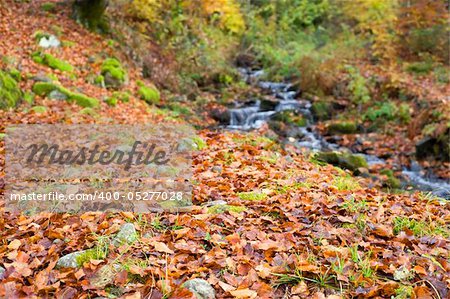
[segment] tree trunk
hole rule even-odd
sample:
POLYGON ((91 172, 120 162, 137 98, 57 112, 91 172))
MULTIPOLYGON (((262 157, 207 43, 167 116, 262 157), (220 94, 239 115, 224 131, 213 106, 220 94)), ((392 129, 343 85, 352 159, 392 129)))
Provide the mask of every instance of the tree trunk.
POLYGON ((108 25, 104 15, 104 13, 108 5, 108 0, 75 0, 73 4, 73 18, 86 27, 90 30, 98 32, 105 33, 108 31, 108 25))

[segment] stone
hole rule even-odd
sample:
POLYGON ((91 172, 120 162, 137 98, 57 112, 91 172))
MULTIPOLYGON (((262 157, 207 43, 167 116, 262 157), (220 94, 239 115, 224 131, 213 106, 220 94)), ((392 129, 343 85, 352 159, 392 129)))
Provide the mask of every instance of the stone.
POLYGON ((6 270, 6 269, 1 266, 0 267, 0 279, 3 279, 4 274, 6 270))
POLYGON ((447 129, 447 132, 438 137, 427 136, 422 139, 418 142, 417 142, 415 146, 416 150, 416 157, 418 160, 422 160, 426 159, 431 158, 444 161, 450 161, 450 143, 448 142, 449 138, 449 132, 447 129))
POLYGON ((351 170, 352 171, 356 171, 360 168, 367 168, 368 164, 363 155, 353 154, 349 153, 331 152, 320 152, 316 154, 316 159, 342 168, 351 170))
POLYGON ((215 291, 213 287, 205 280, 196 278, 197 279, 193 279, 186 281, 183 285, 184 287, 189 290, 194 294, 197 299, 215 299, 216 297, 215 291))
POLYGON ((352 134, 357 132, 357 125, 353 122, 346 122, 342 121, 344 122, 337 122, 329 124, 328 123, 327 129, 327 133, 332 135, 335 134, 352 134))
POLYGON ((62 268, 76 268, 80 267, 79 261, 79 257, 80 257, 88 252, 85 250, 81 250, 83 251, 79 251, 68 254, 60 258, 57 263, 56 266, 62 268))
POLYGON ((274 111, 278 105, 280 100, 268 98, 264 98, 260 100, 260 111, 274 111))
POLYGON ((46 49, 49 48, 57 48, 61 46, 61 43, 58 38, 54 35, 50 35, 50 36, 47 37, 47 36, 42 37, 39 41, 39 46, 46 49))
POLYGON ((58 90, 53 90, 48 94, 48 98, 50 99, 57 100, 67 100, 68 98, 68 96, 67 95, 63 93, 58 90))
POLYGON ((210 115, 213 119, 217 121, 221 124, 225 125, 229 125, 230 124, 231 116, 230 110, 225 107, 221 106, 217 107, 216 107, 210 110, 210 115))
POLYGON ((124 244, 130 244, 137 240, 138 236, 135 228, 133 224, 131 223, 127 223, 122 225, 120 230, 113 240, 112 242, 114 246, 118 247, 124 244))

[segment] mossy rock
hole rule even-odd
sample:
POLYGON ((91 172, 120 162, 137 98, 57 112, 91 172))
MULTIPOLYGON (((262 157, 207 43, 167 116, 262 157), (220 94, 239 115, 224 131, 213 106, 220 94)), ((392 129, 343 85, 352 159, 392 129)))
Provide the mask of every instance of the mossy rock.
POLYGON ((105 99, 104 102, 108 105, 112 107, 115 107, 117 104, 118 103, 118 99, 115 97, 109 97, 105 99))
POLYGON ((83 94, 73 92, 57 84, 48 82, 38 82, 34 84, 32 89, 34 93, 40 96, 46 96, 53 91, 58 91, 63 94, 67 96, 68 101, 72 101, 76 102, 79 106, 84 107, 88 107, 93 108, 99 106, 99 102, 97 99, 89 97, 83 94))
POLYGON ((109 58, 104 60, 101 69, 101 76, 103 76, 103 81, 105 86, 109 88, 117 89, 123 86, 126 81, 127 77, 127 73, 120 63, 120 61, 115 58, 109 58))
POLYGON ((0 70, 0 109, 5 109, 12 108, 16 107, 20 100, 22 96, 22 92, 19 86, 17 81, 8 73, 4 71, 0 70))
POLYGON ((395 177, 393 171, 389 169, 385 169, 380 171, 381 172, 379 173, 384 175, 388 178, 383 182, 383 185, 390 188, 397 189, 401 187, 401 184, 400 180, 395 177))
POLYGON ((304 127, 307 125, 307 121, 303 116, 298 114, 294 111, 290 110, 284 110, 286 111, 281 111, 274 114, 271 118, 273 120, 282 122, 291 125, 295 125, 300 127, 304 127))
POLYGON ((45 113, 47 110, 48 109, 44 106, 35 106, 30 109, 36 113, 40 114, 41 113, 45 113))
POLYGON ((325 120, 330 119, 331 116, 332 106, 329 102, 323 101, 317 101, 319 102, 314 102, 311 107, 311 110, 314 117, 319 120, 325 120))
POLYGON ((99 102, 97 99, 89 97, 83 94, 77 93, 70 93, 69 98, 70 101, 75 101, 79 106, 87 108, 94 108, 99 106, 99 102))
POLYGON ((113 93, 113 97, 118 99, 120 101, 124 103, 130 102, 129 101, 131 96, 129 92, 128 91, 122 92, 118 91, 120 92, 115 92, 113 93))
POLYGON ((151 104, 155 104, 159 103, 160 99, 160 94, 156 87, 150 87, 146 86, 141 83, 138 83, 140 86, 138 93, 141 99, 142 99, 148 103, 151 104))
POLYGON ((357 125, 353 122, 344 121, 340 122, 335 122, 327 125, 327 133, 332 135, 337 134, 353 134, 357 132, 357 125))
POLYGON ((226 205, 216 205, 208 208, 208 213, 213 214, 219 214, 223 213, 228 212, 240 213, 245 211, 248 209, 244 206, 240 206, 226 205))
POLYGON ((364 157, 364 156, 356 154, 345 153, 335 152, 321 152, 316 154, 316 159, 345 169, 348 169, 352 171, 356 171, 360 168, 367 168, 368 166, 367 162, 364 157))
POLYGON ((41 10, 45 11, 46 12, 53 12, 57 9, 54 8, 56 8, 56 4, 51 2, 47 2, 42 4, 41 5, 41 10))
POLYGON ((48 53, 35 52, 32 54, 32 58, 34 62, 45 65, 53 69, 56 69, 65 72, 73 72, 74 68, 74 67, 67 62, 63 60, 59 59, 48 53))

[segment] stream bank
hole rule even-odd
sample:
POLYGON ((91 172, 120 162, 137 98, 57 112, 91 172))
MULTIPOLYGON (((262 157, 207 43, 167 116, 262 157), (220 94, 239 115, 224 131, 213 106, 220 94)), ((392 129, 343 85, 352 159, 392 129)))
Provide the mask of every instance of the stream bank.
MULTIPOLYGON (((349 169, 356 174, 367 175, 366 171, 360 174, 360 168, 375 169, 379 171, 371 171, 372 178, 380 176, 387 178, 387 187, 406 190, 419 190, 431 193, 439 197, 450 199, 450 184, 444 180, 438 178, 430 173, 426 173, 414 159, 410 160, 408 166, 397 163, 394 167, 401 170, 400 175, 394 176, 393 171, 388 167, 385 158, 357 151, 348 147, 338 145, 333 139, 340 138, 339 136, 325 136, 316 128, 317 124, 313 114, 311 101, 300 98, 300 93, 292 84, 281 82, 274 82, 261 80, 265 71, 240 68, 239 71, 246 82, 258 87, 261 91, 261 96, 267 93, 268 97, 262 96, 258 99, 248 100, 243 103, 236 103, 236 106, 225 111, 228 115, 222 118, 222 124, 224 128, 231 130, 247 131, 260 128, 265 124, 286 142, 304 150, 316 153, 321 160, 340 167, 349 169), (223 123, 223 119, 227 119, 229 123, 223 123)), ((349 128, 348 133, 355 131, 349 128)))

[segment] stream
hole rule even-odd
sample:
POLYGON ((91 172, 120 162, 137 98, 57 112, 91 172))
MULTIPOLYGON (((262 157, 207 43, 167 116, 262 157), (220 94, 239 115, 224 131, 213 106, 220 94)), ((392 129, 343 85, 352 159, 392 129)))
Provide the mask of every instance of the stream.
MULTIPOLYGON (((288 110, 295 111, 303 116, 307 121, 306 127, 297 127, 298 133, 296 139, 292 140, 297 147, 304 148, 314 152, 323 151, 336 151, 353 152, 349 149, 327 141, 322 137, 315 128, 314 120, 311 110, 311 102, 301 99, 297 99, 298 92, 292 88, 291 84, 285 83, 264 81, 259 79, 265 73, 261 70, 253 71, 248 69, 240 68, 239 71, 246 82, 257 86, 263 90, 267 91, 277 99, 276 105, 270 109, 263 106, 260 100, 249 102, 240 107, 230 109, 230 122, 227 128, 233 130, 247 131, 261 127, 264 123, 268 122, 277 112, 288 110)), ((430 175, 424 175, 425 172, 416 161, 412 161, 410 168, 402 167, 402 186, 411 186, 415 189, 427 192, 431 192, 435 195, 446 199, 450 199, 450 184, 444 180, 438 179, 430 175)), ((377 164, 386 164, 385 160, 376 156, 352 152, 363 155, 369 166, 377 164)))

